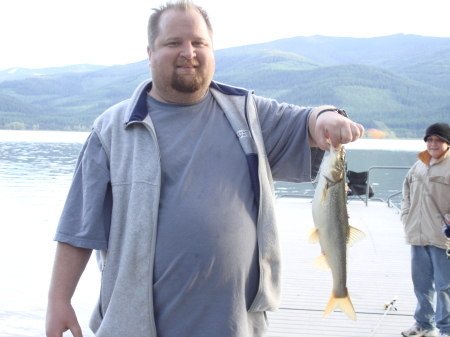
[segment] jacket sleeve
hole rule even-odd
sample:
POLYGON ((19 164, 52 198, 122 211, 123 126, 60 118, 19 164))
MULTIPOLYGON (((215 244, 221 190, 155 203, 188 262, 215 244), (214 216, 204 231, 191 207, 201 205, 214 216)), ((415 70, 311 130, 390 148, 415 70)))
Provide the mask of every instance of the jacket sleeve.
POLYGON ((95 132, 92 132, 83 146, 78 159, 74 173, 73 180, 62 212, 54 239, 55 241, 64 242, 76 247, 92 249, 107 249, 111 216, 112 202, 112 193, 110 184, 109 163, 105 152, 95 132))
POLYGON ((257 106, 258 114, 264 139, 264 143, 269 162, 274 180, 300 183, 301 182, 310 182, 314 180, 323 157, 324 152, 318 148, 311 148, 309 142, 308 120, 310 115, 314 108, 310 107, 302 107, 290 104, 280 103, 274 100, 255 96, 255 102, 257 106))
POLYGON ((401 203, 401 213, 400 217, 402 222, 405 227, 406 224, 406 220, 409 213, 411 203, 411 195, 410 197, 411 189, 411 184, 413 171, 412 167, 409 172, 407 174, 405 179, 403 183, 402 195, 403 195, 401 203))

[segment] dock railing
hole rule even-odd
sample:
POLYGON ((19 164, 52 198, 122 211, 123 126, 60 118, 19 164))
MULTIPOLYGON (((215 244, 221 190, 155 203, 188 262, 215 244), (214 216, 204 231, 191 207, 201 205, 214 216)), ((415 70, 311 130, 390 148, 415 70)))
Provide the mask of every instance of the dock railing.
MULTIPOLYGON (((394 170, 403 169, 408 170, 412 167, 408 166, 372 166, 366 171, 368 172, 367 179, 365 199, 365 205, 368 206, 369 199, 370 183, 370 177, 371 171, 376 170, 394 170)), ((370 200, 376 200, 387 203, 388 207, 394 207, 399 213, 400 211, 399 207, 392 202, 392 198, 402 193, 402 191, 398 190, 391 194, 385 199, 378 197, 374 198, 373 196, 370 200)), ((313 198, 315 193, 309 194, 284 193, 280 193, 275 195, 276 198, 290 197, 299 198, 313 198)), ((317 183, 313 183, 313 188, 315 189, 317 183)))
POLYGON ((394 203, 393 203, 391 199, 396 196, 403 193, 401 192, 403 191, 400 191, 390 195, 387 200, 388 207, 392 207, 395 208, 400 214, 401 209, 394 203))
MULTIPOLYGON (((370 174, 372 170, 379 169, 387 170, 394 169, 410 169, 410 166, 371 166, 373 167, 369 167, 368 172, 367 180, 366 193, 366 199, 365 203, 367 207, 368 205, 369 198, 370 178, 370 174)), ((397 211, 399 211, 398 207, 397 207, 391 202, 391 198, 402 193, 402 191, 398 191, 392 194, 385 200, 381 198, 372 198, 372 200, 379 200, 383 202, 387 202, 388 203, 388 207, 393 207, 397 209, 397 211)))

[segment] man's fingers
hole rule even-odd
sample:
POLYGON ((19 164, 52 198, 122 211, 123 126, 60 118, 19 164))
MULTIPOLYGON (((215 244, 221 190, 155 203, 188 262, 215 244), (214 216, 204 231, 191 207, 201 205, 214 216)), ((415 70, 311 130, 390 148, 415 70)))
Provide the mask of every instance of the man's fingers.
POLYGON ((352 122, 337 126, 332 126, 328 129, 325 129, 325 133, 324 138, 318 139, 318 146, 324 150, 329 151, 329 144, 336 148, 341 144, 346 144, 354 141, 358 139, 363 136, 364 132, 364 127, 357 123, 352 122))
POLYGON ((351 141, 352 139, 352 133, 349 125, 345 125, 334 128, 331 128, 328 132, 329 141, 334 148, 336 148, 341 144, 345 144, 351 141))
POLYGON ((343 125, 339 128, 339 132, 333 133, 329 133, 331 138, 331 142, 335 148, 340 144, 346 144, 355 141, 363 136, 364 132, 364 127, 360 124, 352 122, 349 124, 343 125))
POLYGON ((363 126, 362 125, 357 123, 353 123, 352 128, 356 128, 353 131, 354 136, 355 136, 352 141, 353 141, 360 138, 364 135, 364 131, 365 131, 363 126))
POLYGON ((329 151, 329 144, 336 148, 341 144, 346 144, 355 141, 363 136, 364 132, 364 127, 360 124, 356 123, 351 120, 336 113, 330 113, 316 120, 313 135, 312 137, 318 147, 325 151, 329 151))
POLYGON ((74 337, 83 337, 82 330, 80 326, 77 322, 75 326, 71 327, 70 330, 74 337))

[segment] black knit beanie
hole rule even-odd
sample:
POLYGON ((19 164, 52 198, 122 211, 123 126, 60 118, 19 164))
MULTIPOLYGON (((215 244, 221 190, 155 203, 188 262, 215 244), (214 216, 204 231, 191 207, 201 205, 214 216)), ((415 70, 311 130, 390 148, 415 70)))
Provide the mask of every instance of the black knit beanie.
POLYGON ((450 145, 450 128, 449 124, 443 122, 439 122, 429 126, 426 130, 426 135, 425 133, 424 141, 426 142, 429 136, 434 135, 440 138, 446 142, 450 145))

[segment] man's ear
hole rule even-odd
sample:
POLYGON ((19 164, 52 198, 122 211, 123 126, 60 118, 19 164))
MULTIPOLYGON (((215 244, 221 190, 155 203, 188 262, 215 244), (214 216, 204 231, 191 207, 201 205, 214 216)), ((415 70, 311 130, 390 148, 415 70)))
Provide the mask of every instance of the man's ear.
POLYGON ((149 61, 149 65, 151 61, 152 50, 151 52, 150 46, 147 46, 147 52, 149 61))

